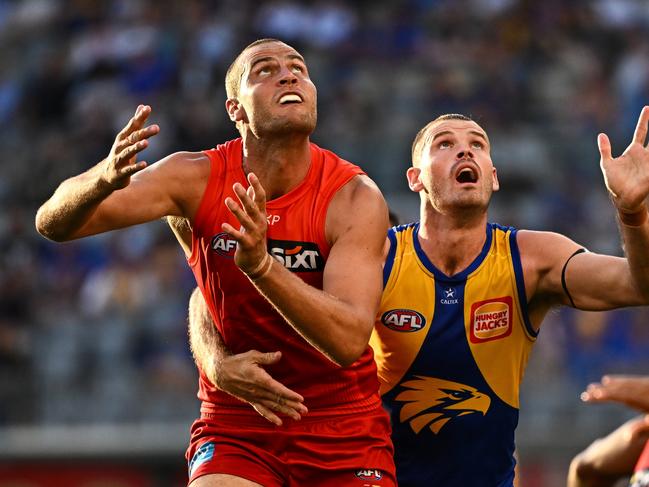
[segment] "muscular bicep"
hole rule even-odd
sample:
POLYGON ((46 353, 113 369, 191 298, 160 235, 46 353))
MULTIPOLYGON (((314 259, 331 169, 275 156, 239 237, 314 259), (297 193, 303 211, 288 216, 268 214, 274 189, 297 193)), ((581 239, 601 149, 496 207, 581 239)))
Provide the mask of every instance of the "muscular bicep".
POLYGON ((644 304, 642 297, 634 285, 627 259, 613 256, 586 252, 573 257, 566 268, 565 275, 566 286, 572 297, 575 307, 580 309, 596 311, 612 309, 625 306, 631 306, 644 304))
POLYGON ((587 252, 576 253, 583 247, 563 235, 549 232, 520 231, 517 236, 528 297, 531 304, 542 303, 547 306, 556 305, 566 305, 585 310, 597 311, 642 304, 641 297, 634 286, 627 260, 623 258, 587 252))
POLYGON ((115 191, 99 204, 92 216, 84 226, 80 228, 74 238, 77 238, 126 227, 158 219, 168 215, 190 217, 197 206, 207 182, 206 170, 209 170, 209 160, 201 153, 175 153, 150 166, 133 176, 129 185, 122 189, 115 191))
POLYGON ((364 176, 357 176, 348 187, 342 189, 333 199, 327 215, 327 234, 333 242, 324 273, 323 287, 324 291, 353 306, 360 316, 368 322, 368 335, 370 331, 379 303, 382 286, 382 273, 383 251, 388 224, 387 206, 380 191, 370 179, 364 176))

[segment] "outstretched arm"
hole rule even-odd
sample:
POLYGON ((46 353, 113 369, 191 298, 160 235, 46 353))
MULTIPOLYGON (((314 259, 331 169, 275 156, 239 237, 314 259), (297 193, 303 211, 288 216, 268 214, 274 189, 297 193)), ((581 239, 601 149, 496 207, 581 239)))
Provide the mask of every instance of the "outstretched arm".
POLYGON ((645 416, 633 419, 624 424, 607 436, 595 441, 585 450, 576 456, 571 463, 568 476, 567 487, 613 487, 619 479, 631 475, 640 454, 649 438, 649 417, 645 416))
POLYGON ((620 157, 613 158, 608 137, 604 134, 599 134, 598 141, 601 157, 600 164, 608 190, 619 215, 620 227, 626 258, 603 255, 587 252, 576 255, 565 265, 569 258, 580 247, 565 236, 548 232, 519 232, 519 243, 527 280, 532 289, 528 289, 528 295, 547 306, 558 304, 572 305, 583 310, 603 310, 626 306, 649 304, 649 213, 645 202, 649 193, 649 150, 644 146, 649 123, 649 106, 643 109, 631 143, 620 157))
POLYGON ((607 402, 618 402, 638 410, 649 414, 649 376, 638 376, 608 375, 602 378, 600 383, 595 383, 589 384, 586 390, 581 397, 586 402, 592 403, 607 402))
POLYGON ((146 162, 136 160, 136 155, 148 146, 148 139, 159 132, 158 125, 144 126, 152 108, 140 105, 129 122, 117 136, 108 157, 86 172, 66 180, 58 187, 50 199, 43 204, 36 215, 36 227, 41 234, 55 241, 65 241, 153 220, 166 215, 193 216, 207 181, 206 172, 209 168, 209 163, 203 154, 178 153, 170 156, 148 167, 146 162))
POLYGON ((382 251, 388 224, 388 212, 384 199, 375 184, 366 176, 357 176, 338 191, 330 203, 327 215, 326 232, 332 245, 324 271, 322 290, 312 287, 278 263, 267 251, 266 230, 265 193, 257 177, 250 173, 248 190, 238 183, 233 186, 239 202, 226 198, 226 205, 241 223, 242 229, 238 230, 226 223, 222 228, 238 242, 234 261, 268 300, 284 317, 291 326, 316 348, 337 364, 345 367, 358 359, 367 346, 380 300, 382 251))
POLYGON ((599 134, 598 141, 601 157, 600 164, 607 188, 618 212, 620 227, 631 274, 638 293, 644 298, 645 302, 649 301, 649 214, 646 201, 649 194, 649 149, 645 146, 649 124, 649 106, 645 106, 639 118, 632 142, 620 157, 612 158, 610 140, 605 134, 599 134))
POLYGON ((275 380, 265 371, 264 366, 273 364, 281 360, 281 352, 262 353, 255 350, 235 355, 228 351, 212 319, 200 290, 196 288, 190 297, 189 312, 189 337, 191 349, 197 366, 212 384, 242 401, 247 402, 262 416, 276 425, 281 425, 282 421, 276 413, 282 413, 296 420, 301 419, 301 415, 309 413, 303 402, 303 397, 275 380))

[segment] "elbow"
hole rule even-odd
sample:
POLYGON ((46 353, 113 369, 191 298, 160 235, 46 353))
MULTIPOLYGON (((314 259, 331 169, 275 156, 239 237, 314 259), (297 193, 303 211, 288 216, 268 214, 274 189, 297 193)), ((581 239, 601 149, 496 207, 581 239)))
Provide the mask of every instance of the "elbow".
POLYGON ((589 482, 599 478, 600 474, 593 464, 585 458, 582 453, 573 459, 569 467, 569 474, 568 476, 569 480, 568 485, 569 487, 581 485, 585 482, 589 482))
POLYGON ((347 367, 353 364, 361 357, 367 346, 367 342, 363 346, 347 343, 339 349, 329 353, 324 353, 328 358, 339 367, 347 367))
POLYGON ((69 240, 57 227, 53 219, 48 217, 42 206, 38 211, 35 218, 35 227, 38 233, 49 240, 56 242, 63 242, 69 240))
MULTIPOLYGON (((351 365, 359 359, 367 349, 372 329, 374 323, 372 321, 369 327, 369 333, 360 333, 355 337, 348 339, 342 348, 338 352, 335 357, 330 357, 335 363, 341 367, 346 367, 351 365)), ((368 328, 365 323, 361 326, 364 330, 368 328)))
POLYGON ((341 367, 347 367, 351 365, 355 362, 360 358, 361 354, 357 354, 343 353, 345 354, 340 354, 336 357, 331 357, 335 364, 341 367))

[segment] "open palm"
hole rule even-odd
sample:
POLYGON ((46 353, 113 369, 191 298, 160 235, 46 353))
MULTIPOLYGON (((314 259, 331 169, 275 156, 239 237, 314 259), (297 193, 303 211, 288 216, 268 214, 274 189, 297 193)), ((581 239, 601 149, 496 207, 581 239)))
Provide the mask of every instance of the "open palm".
POLYGON ((645 145, 649 122, 649 106, 645 106, 640 115, 634 134, 633 140, 621 156, 612 158, 610 141, 606 134, 598 134, 598 144, 601 157, 600 164, 606 184, 616 206, 621 212, 630 213, 638 211, 641 207, 649 193, 649 150, 645 145))

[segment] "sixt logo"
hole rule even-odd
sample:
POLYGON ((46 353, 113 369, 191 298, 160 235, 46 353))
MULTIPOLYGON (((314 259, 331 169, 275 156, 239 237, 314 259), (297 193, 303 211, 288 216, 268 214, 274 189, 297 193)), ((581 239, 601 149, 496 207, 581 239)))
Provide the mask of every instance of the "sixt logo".
POLYGON ((233 257, 236 249, 237 242, 230 236, 227 233, 223 232, 212 237, 211 243, 211 249, 220 255, 231 258, 233 257))
POLYGON ((425 325, 426 321, 423 315, 416 311, 408 309, 394 309, 384 313, 381 318, 382 323, 387 327, 395 331, 404 332, 415 332, 421 330, 425 325))
POLYGON ((362 480, 371 481, 378 481, 382 479, 382 471, 377 469, 361 469, 356 472, 356 477, 362 480))
POLYGON ((268 247, 271 254, 288 269, 295 272, 320 272, 324 270, 324 260, 321 255, 317 244, 310 242, 304 242, 277 240, 268 240, 268 247))

